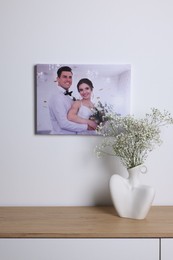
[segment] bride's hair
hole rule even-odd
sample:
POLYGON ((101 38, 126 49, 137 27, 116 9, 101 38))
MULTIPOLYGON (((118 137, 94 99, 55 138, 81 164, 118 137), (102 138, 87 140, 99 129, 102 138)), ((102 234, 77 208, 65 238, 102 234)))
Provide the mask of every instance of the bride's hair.
POLYGON ((79 90, 79 86, 84 83, 88 85, 92 91, 93 87, 94 89, 93 84, 94 83, 90 82, 92 81, 87 78, 83 78, 80 80, 79 81, 77 85, 78 92, 79 90))

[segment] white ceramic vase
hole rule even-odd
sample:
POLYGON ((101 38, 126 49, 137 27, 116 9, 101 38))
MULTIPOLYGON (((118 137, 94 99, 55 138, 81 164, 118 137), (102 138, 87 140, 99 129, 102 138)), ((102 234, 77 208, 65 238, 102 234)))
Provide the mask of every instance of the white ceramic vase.
POLYGON ((147 215, 152 204, 155 194, 154 188, 146 185, 144 185, 140 184, 139 178, 139 174, 141 173, 145 173, 147 170, 146 166, 140 165, 133 168, 129 169, 128 170, 129 175, 127 179, 121 176, 116 174, 112 175, 111 179, 110 180, 110 191, 113 204, 117 212, 120 217, 136 219, 144 219, 147 215))

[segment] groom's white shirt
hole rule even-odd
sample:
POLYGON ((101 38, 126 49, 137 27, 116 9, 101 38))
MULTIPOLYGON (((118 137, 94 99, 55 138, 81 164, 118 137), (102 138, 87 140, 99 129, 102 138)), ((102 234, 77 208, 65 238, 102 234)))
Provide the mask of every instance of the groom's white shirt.
POLYGON ((72 105, 74 101, 72 99, 69 95, 64 95, 65 90, 61 87, 60 86, 56 86, 49 100, 49 106, 50 118, 52 125, 52 129, 51 134, 66 134, 73 135, 77 133, 77 132, 81 132, 87 130, 87 124, 80 124, 72 122, 67 119, 67 114, 72 105))

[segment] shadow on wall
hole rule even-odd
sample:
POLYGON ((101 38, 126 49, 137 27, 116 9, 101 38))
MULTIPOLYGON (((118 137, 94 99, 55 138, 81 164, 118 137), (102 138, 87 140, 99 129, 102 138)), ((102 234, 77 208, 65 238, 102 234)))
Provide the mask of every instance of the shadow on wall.
POLYGON ((128 177, 128 173, 126 168, 123 166, 118 158, 114 156, 108 156, 101 159, 98 159, 101 161, 102 167, 104 174, 104 176, 102 176, 102 180, 99 182, 99 186, 98 189, 95 190, 93 194, 93 202, 94 206, 108 206, 112 205, 112 201, 111 199, 109 185, 109 181, 112 175, 114 174, 118 174, 126 178, 128 177))

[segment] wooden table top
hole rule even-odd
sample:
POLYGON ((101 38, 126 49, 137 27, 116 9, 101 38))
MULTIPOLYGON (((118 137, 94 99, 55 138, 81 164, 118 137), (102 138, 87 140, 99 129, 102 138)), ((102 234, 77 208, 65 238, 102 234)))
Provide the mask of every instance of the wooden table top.
POLYGON ((122 218, 118 217, 113 207, 0 207, 0 238, 169 238, 173 238, 173 206, 153 206, 147 216, 144 220, 137 220, 122 218))

